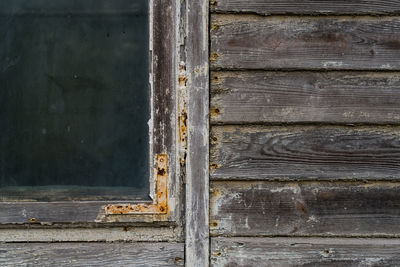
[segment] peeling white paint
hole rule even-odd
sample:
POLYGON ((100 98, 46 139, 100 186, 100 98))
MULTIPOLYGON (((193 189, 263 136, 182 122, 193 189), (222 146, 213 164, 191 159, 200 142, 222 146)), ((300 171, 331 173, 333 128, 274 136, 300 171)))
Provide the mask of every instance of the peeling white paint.
POLYGON ((342 67, 344 65, 343 62, 339 61, 326 61, 328 62, 324 62, 323 65, 324 68, 337 67, 342 67))
POLYGON ((321 221, 316 217, 313 215, 312 215, 308 218, 307 222, 310 223, 315 223, 313 222, 317 223, 321 221))
POLYGON ((278 215, 275 220, 275 227, 279 227, 279 224, 280 216, 278 215))
POLYGON ((291 184, 281 187, 279 187, 271 189, 270 188, 270 192, 275 193, 281 193, 285 191, 291 191, 295 194, 299 194, 301 193, 301 189, 299 185, 297 184, 291 184))

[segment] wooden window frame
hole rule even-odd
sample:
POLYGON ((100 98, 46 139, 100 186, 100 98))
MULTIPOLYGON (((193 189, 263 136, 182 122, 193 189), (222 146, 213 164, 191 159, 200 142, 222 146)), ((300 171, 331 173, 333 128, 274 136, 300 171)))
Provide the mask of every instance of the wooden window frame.
MULTIPOLYGON (((187 140, 177 139, 177 108, 180 101, 177 97, 177 59, 179 54, 177 40, 178 23, 176 1, 172 0, 150 0, 150 10, 149 14, 150 24, 150 81, 152 90, 151 103, 150 144, 150 195, 153 201, 94 201, 40 202, 0 202, 0 225, 16 224, 27 225, 34 224, 38 225, 73 224, 87 225, 96 224, 114 224, 130 222, 148 223, 167 222, 175 223, 179 220, 180 186, 176 164, 179 155, 177 147, 187 140)), ((178 132, 180 137, 185 133, 178 132)))
MULTIPOLYGON (((209 13, 209 0, 149 0, 152 7, 150 15, 153 24, 151 33, 153 37, 151 44, 152 49, 152 79, 155 91, 152 97, 153 103, 157 103, 153 116, 153 124, 152 155, 167 156, 167 213, 124 215, 106 215, 106 206, 111 202, 98 202, 10 203, 0 202, 0 241, 5 242, 113 241, 164 241, 185 242, 185 266, 209 266, 209 109, 209 41, 208 37, 209 13)), ((152 167, 157 172, 157 166, 152 167)))

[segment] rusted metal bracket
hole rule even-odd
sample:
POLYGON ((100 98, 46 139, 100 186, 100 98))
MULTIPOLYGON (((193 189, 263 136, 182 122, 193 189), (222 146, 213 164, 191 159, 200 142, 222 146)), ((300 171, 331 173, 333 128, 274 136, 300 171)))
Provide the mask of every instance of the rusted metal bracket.
POLYGON ((166 154, 157 154, 156 159, 156 191, 155 198, 153 203, 133 204, 113 204, 107 205, 105 209, 106 215, 110 215, 137 214, 141 215, 146 214, 166 214, 168 211, 168 203, 167 180, 168 174, 167 169, 168 163, 166 154))

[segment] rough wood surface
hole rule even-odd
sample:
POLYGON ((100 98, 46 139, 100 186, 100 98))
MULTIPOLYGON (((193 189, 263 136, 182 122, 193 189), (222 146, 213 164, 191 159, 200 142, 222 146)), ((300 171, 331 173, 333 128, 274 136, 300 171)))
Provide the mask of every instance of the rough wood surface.
POLYGON ((4 202, 0 203, 0 224, 18 224, 41 223, 45 222, 48 223, 81 223, 88 222, 86 223, 103 222, 107 221, 105 214, 105 205, 110 202, 82 202, 78 203, 70 201, 71 202, 4 202))
POLYGON ((400 127, 352 127, 330 126, 290 126, 286 127, 270 126, 213 126, 211 137, 211 179, 218 180, 260 180, 264 179, 299 180, 343 179, 380 180, 398 180, 400 176, 400 127))
POLYGON ((4 244, 0 244, 0 265, 3 266, 184 266, 184 245, 181 243, 48 243, 4 244))
POLYGON ((181 228, 163 227, 158 226, 154 227, 141 227, 137 225, 128 224, 124 223, 117 227, 98 227, 88 227, 87 223, 80 227, 76 226, 75 227, 63 228, 58 225, 31 225, 23 229, 11 227, 0 228, 0 242, 78 242, 114 242, 119 241, 128 242, 163 242, 167 241, 174 242, 183 242, 184 238, 182 237, 181 228))
MULTIPOLYGON (((34 223, 53 224, 87 223, 88 225, 96 223, 109 223, 110 227, 114 223, 130 222, 134 223, 138 222, 149 225, 177 225, 178 222, 168 217, 172 215, 156 215, 150 214, 138 215, 106 215, 104 207, 108 204, 119 204, 127 203, 126 201, 116 202, 97 202, 93 201, 83 202, 75 202, 71 201, 69 202, 0 202, 0 225, 7 224, 30 224, 34 223)), ((26 225, 21 225, 21 227, 26 227, 26 225)), ((136 203, 132 201, 131 203, 136 203)))
POLYGON ((176 43, 176 37, 175 26, 176 22, 175 5, 175 1, 171 0, 153 1, 153 53, 154 53, 152 65, 152 76, 154 92, 153 101, 154 110, 153 115, 153 138, 152 142, 154 154, 161 154, 169 152, 170 158, 167 160, 171 161, 174 142, 174 121, 170 118, 174 116, 175 96, 176 92, 175 71, 173 67, 176 63, 176 50, 174 50, 176 43))
POLYGON ((376 123, 383 124, 400 122, 400 74, 396 72, 213 72, 211 79, 211 123, 226 124, 284 122, 296 123, 301 122, 336 123, 376 123))
POLYGON ((186 2, 186 14, 188 23, 186 28, 187 32, 186 45, 186 64, 187 82, 188 98, 187 113, 188 137, 187 141, 188 151, 186 165, 186 233, 185 248, 186 266, 194 266, 205 267, 209 265, 209 69, 208 58, 209 54, 208 29, 208 0, 190 0, 186 2))
POLYGON ((331 238, 327 239, 313 238, 292 238, 288 239, 280 238, 212 238, 212 256, 211 260, 213 266, 233 266, 237 267, 266 266, 371 266, 398 266, 400 259, 400 243, 399 239, 347 239, 331 238))
MULTIPOLYGON (((175 136, 177 131, 176 110, 177 87, 176 82, 177 76, 175 67, 179 63, 177 43, 178 30, 176 26, 178 18, 176 12, 177 12, 176 1, 172 0, 154 0, 152 8, 153 16, 152 20, 153 24, 152 35, 153 33, 152 61, 151 74, 153 85, 152 108, 152 121, 150 122, 151 136, 151 152, 150 162, 151 166, 156 166, 155 159, 157 154, 167 154, 168 168, 167 172, 168 190, 168 206, 167 208, 169 220, 179 221, 183 224, 182 216, 180 212, 182 208, 180 205, 183 199, 181 194, 182 190, 181 182, 176 172, 178 163, 176 161, 177 155, 176 148, 177 144, 175 136)), ((150 181, 150 193, 154 200, 157 192, 153 191, 156 187, 156 171, 153 171, 153 175, 150 181)), ((165 216, 160 215, 157 220, 165 220, 165 216)))
POLYGON ((248 12, 266 15, 275 14, 328 14, 399 14, 400 12, 400 2, 393 0, 332 0, 328 1, 324 0, 309 0, 305 1, 299 0, 211 0, 210 4, 212 12, 248 12))
POLYGON ((211 231, 213 235, 243 236, 272 235, 304 235, 327 236, 399 236, 400 230, 400 183, 380 182, 369 183, 343 182, 307 182, 299 183, 263 182, 213 182, 212 186, 211 205, 211 231))
POLYGON ((394 17, 267 17, 252 15, 212 15, 211 38, 211 50, 210 59, 212 69, 347 69, 378 70, 400 70, 400 18, 394 17))

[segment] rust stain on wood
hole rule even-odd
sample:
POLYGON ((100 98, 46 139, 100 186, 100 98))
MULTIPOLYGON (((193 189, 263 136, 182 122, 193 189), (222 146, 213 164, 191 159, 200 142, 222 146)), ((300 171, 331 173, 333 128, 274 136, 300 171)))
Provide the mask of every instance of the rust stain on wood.
POLYGON ((217 53, 211 53, 209 60, 212 61, 216 61, 219 57, 220 55, 217 53))
POLYGON ((213 108, 212 110, 211 108, 210 115, 212 117, 219 116, 221 112, 220 108, 213 108))
POLYGON ((105 209, 106 211, 106 215, 141 214, 166 214, 168 211, 168 205, 167 182, 168 173, 167 170, 167 166, 168 162, 166 154, 157 154, 157 164, 156 177, 157 175, 155 201, 150 204, 145 203, 135 204, 119 204, 107 205, 105 209))
POLYGON ((187 148, 187 137, 188 133, 187 128, 187 120, 188 116, 187 111, 186 86, 187 86, 188 77, 186 73, 186 67, 184 63, 185 62, 181 62, 179 69, 180 73, 178 77, 179 87, 178 93, 179 97, 178 111, 178 132, 179 138, 178 142, 180 147, 179 160, 182 169, 185 169, 186 154, 187 148))
POLYGON ((218 2, 213 0, 210 1, 210 7, 212 8, 216 8, 214 7, 218 6, 218 2))
POLYGON ((186 148, 187 129, 187 115, 186 104, 185 102, 183 108, 181 111, 178 117, 179 127, 179 142, 184 145, 185 150, 186 148))
POLYGON ((182 75, 181 74, 178 78, 179 82, 179 86, 186 86, 187 78, 186 76, 182 75))

